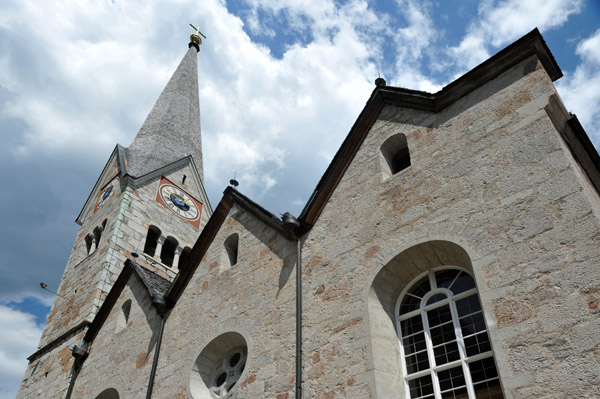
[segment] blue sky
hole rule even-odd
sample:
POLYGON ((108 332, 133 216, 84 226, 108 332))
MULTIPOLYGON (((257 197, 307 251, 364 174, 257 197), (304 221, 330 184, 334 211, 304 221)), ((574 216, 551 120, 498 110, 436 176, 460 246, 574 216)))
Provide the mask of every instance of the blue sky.
POLYGON ((598 149, 600 145, 600 6, 597 0, 480 0, 442 1, 224 0, 161 2, 48 0, 41 2, 8 0, 0 3, 0 131, 4 142, 0 149, 0 171, 5 189, 1 199, 0 248, 1 252, 0 329, 0 399, 14 397, 27 363, 25 357, 34 352, 53 296, 39 288, 40 280, 56 291, 77 230, 75 219, 116 143, 128 146, 185 51, 193 22, 208 36, 199 55, 199 79, 206 188, 214 206, 236 170, 241 191, 274 212, 299 212, 368 98, 379 72, 390 85, 434 92, 537 26, 566 75, 555 83, 568 109, 577 115, 598 149))

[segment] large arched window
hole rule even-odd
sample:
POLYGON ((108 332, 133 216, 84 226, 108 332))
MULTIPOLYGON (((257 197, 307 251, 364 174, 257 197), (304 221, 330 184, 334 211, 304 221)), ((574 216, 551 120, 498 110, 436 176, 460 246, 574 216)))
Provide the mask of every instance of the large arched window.
POLYGON ((412 399, 421 398, 443 399, 441 398, 496 399, 503 398, 500 383, 482 310, 474 280, 467 272, 457 269, 444 268, 430 271, 414 280, 400 297, 396 307, 396 311, 403 367, 406 396, 412 399))

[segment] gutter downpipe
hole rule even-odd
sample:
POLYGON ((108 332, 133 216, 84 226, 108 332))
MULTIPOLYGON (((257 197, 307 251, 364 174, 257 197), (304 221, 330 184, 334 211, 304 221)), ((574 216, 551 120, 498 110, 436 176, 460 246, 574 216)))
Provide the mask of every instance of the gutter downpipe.
POLYGON ((296 352, 295 395, 295 399, 302 399, 302 321, 302 259, 301 254, 302 246, 300 238, 294 233, 294 230, 299 227, 300 223, 293 215, 287 212, 282 216, 284 230, 287 230, 291 237, 297 244, 296 282, 296 352))
POLYGON ((161 297, 153 297, 152 302, 161 318, 161 322, 160 326, 159 333, 156 345, 154 357, 149 380, 147 392, 146 399, 151 399, 152 395, 154 381, 156 373, 157 366, 159 358, 164 328, 166 321, 165 312, 165 308, 166 308, 164 299, 161 297))
POLYGON ((296 392, 295 399, 302 399, 302 352, 303 354, 302 345, 302 276, 301 251, 302 245, 300 239, 294 235, 297 242, 297 257, 296 280, 296 392))
POLYGON ((66 399, 70 399, 73 391, 75 381, 82 367, 84 362, 88 355, 89 343, 86 343, 84 338, 82 338, 80 346, 76 345, 72 348, 72 355, 75 359, 68 388, 65 397, 66 399))

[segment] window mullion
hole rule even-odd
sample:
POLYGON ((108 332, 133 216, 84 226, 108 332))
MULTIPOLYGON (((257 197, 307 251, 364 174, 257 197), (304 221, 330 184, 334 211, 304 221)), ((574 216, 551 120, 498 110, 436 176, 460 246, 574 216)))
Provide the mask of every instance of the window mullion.
POLYGON ((434 395, 436 399, 441 399, 441 394, 439 386, 439 382, 437 374, 434 370, 435 366, 435 359, 433 349, 433 344, 431 338, 431 334, 428 321, 427 312, 422 308, 421 313, 425 335, 426 348, 428 357, 431 378, 434 391, 434 395))
MULTIPOLYGON (((396 320, 397 326, 397 334, 399 341, 400 345, 400 354, 401 360, 405 374, 408 375, 406 361, 405 356, 405 352, 403 338, 401 328, 401 321, 399 316, 396 320)), ((410 391, 409 383, 407 378, 404 378, 405 393, 407 398, 411 398, 410 391)))
POLYGON ((450 309, 455 332, 456 339, 458 344, 459 353, 462 361, 462 367, 467 391, 470 399, 474 399, 476 398, 472 381, 469 368, 466 360, 467 360, 466 348, 462 332, 460 325, 459 317, 454 298, 450 302, 450 309))
POLYGON ((437 283, 435 278, 435 274, 433 271, 429 271, 429 274, 428 274, 431 290, 437 289, 437 283))

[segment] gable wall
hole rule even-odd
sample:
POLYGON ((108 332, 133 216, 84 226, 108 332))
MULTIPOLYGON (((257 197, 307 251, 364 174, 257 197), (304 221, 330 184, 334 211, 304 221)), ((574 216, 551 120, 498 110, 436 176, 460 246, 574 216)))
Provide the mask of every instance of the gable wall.
POLYGON ((152 306, 150 297, 138 278, 133 273, 91 346, 88 357, 84 363, 74 385, 72 398, 93 399, 104 390, 110 388, 116 389, 122 398, 144 398, 146 393, 157 339, 160 327, 160 317, 152 306), (131 300, 131 306, 127 325, 123 328, 118 321, 121 317, 122 307, 126 300, 131 300))
POLYGON ((156 381, 161 381, 155 389, 155 397, 168 397, 204 399, 202 395, 188 396, 193 364, 207 344, 222 334, 234 331, 242 335, 248 344, 248 361, 232 398, 284 396, 294 390, 295 290, 294 266, 296 254, 294 242, 289 241, 238 206, 234 205, 186 289, 167 319, 156 381), (238 263, 230 267, 222 244, 233 232, 239 235, 238 263))
MULTIPOLYGON (((377 272, 399 252, 422 242, 443 239, 460 245, 470 256, 492 338, 500 373, 507 397, 527 397, 597 390, 597 377, 590 371, 598 369, 598 359, 589 350, 600 350, 592 332, 598 325, 598 301, 600 281, 593 268, 600 252, 600 223, 596 212, 597 196, 582 185, 582 175, 543 108, 557 91, 535 57, 530 57, 438 114, 391 106, 384 108, 312 230, 307 235, 304 252, 305 372, 307 397, 398 397, 397 383, 380 373, 393 366, 379 360, 371 332, 379 328, 394 328, 389 319, 385 327, 368 312, 368 291, 377 272), (378 147, 395 132, 407 135, 412 166, 389 178, 382 172, 386 165, 378 147)), ((392 346, 385 351, 398 351, 392 346)))

